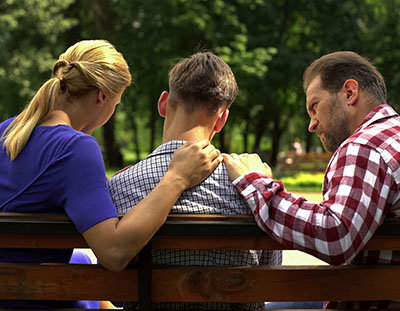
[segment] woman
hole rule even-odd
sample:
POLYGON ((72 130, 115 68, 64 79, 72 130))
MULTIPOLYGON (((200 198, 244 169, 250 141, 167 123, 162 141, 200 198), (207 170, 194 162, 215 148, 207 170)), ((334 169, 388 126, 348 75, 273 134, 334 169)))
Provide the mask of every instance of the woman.
MULTIPOLYGON (((17 116, 0 124, 0 211, 37 212, 66 212, 104 267, 113 271, 121 271, 148 241, 164 222, 172 206, 183 191, 201 182, 222 161, 219 152, 207 141, 186 144, 176 151, 168 171, 154 190, 141 202, 120 220, 107 190, 104 166, 99 146, 90 133, 101 126, 110 118, 121 99, 122 93, 131 81, 128 65, 121 54, 108 42, 100 40, 78 42, 61 55, 54 65, 51 78, 43 84, 27 107, 17 116)), ((0 260, 22 262, 69 262, 71 250, 50 250, 36 251, 0 250, 0 260)))

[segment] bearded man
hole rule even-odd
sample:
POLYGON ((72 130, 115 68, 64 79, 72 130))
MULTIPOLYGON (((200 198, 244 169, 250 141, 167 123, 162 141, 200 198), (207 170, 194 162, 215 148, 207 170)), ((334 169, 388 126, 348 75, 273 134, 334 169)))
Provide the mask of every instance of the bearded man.
MULTIPOLYGON (((231 179, 240 195, 247 200, 260 227, 283 245, 306 252, 334 265, 350 262, 361 264, 400 264, 400 251, 368 251, 362 250, 387 215, 400 217, 400 117, 386 102, 386 88, 383 77, 368 60, 353 52, 336 52, 324 56, 313 62, 305 71, 303 84, 307 99, 306 104, 310 118, 309 131, 317 133, 326 150, 333 153, 325 175, 323 187, 323 201, 318 204, 287 192, 281 182, 273 180, 270 176, 270 169, 255 155, 223 155, 231 179)), ((400 301, 354 301, 352 302, 329 302, 324 307, 338 309, 400 309, 400 301)))

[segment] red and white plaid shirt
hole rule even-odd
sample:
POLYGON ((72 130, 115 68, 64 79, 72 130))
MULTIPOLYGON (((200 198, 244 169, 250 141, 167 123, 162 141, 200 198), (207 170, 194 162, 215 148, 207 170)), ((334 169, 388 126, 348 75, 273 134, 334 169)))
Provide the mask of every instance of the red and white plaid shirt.
MULTIPOLYGON (((344 141, 333 155, 326 171, 323 186, 323 201, 318 204, 286 191, 282 183, 255 172, 241 176, 233 182, 237 190, 246 200, 252 210, 258 225, 280 243, 288 247, 306 252, 334 265, 351 262, 374 264, 400 264, 400 251, 360 251, 372 236, 387 215, 400 216, 400 117, 389 105, 380 105, 370 112, 362 123, 348 139, 344 141)), ((342 307, 347 308, 400 308, 400 302, 390 301, 366 301, 364 302, 351 302, 329 303, 328 308, 342 307)))

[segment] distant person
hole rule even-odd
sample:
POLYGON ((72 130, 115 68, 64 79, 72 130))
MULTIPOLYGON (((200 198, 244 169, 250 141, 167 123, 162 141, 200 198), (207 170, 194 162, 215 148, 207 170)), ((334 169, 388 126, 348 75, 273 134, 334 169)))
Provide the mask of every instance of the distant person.
MULTIPOLYGON (((66 213, 75 225, 104 267, 114 271, 121 271, 148 241, 164 222, 171 208, 183 191, 201 182, 220 162, 219 152, 206 140, 185 144, 175 152, 168 170, 153 191, 131 211, 120 220, 107 188, 104 165, 99 146, 90 133, 101 126, 111 117, 125 89, 132 82, 128 66, 122 55, 110 43, 100 40, 80 41, 66 50, 54 64, 51 78, 45 82, 28 105, 19 115, 0 124, 0 212, 53 212, 66 213)), ((73 250, 20 250, 0 249, 0 261, 23 262, 69 262, 73 250)), ((76 302, 41 302, 36 301, 27 303, 35 308, 63 307, 83 307, 76 302)), ((0 302, 11 307, 26 306, 27 302, 9 302, 0 302)), ((136 184, 131 187, 141 186, 136 184)))
POLYGON ((295 155, 298 156, 302 155, 303 153, 301 143, 299 138, 295 138, 293 145, 293 147, 295 150, 295 155))
MULTIPOLYGON (((163 91, 158 102, 158 109, 161 116, 165 118, 163 136, 163 144, 151 153, 147 158, 130 168, 108 180, 108 185, 112 197, 119 212, 124 213, 129 211, 135 204, 143 199, 159 181, 167 170, 172 156, 175 150, 191 140, 211 140, 215 134, 221 131, 228 117, 229 108, 237 96, 238 90, 235 78, 230 68, 222 59, 210 52, 200 52, 182 60, 173 67, 169 74, 169 92, 163 91), (136 188, 132 185, 142 185, 136 188)), ((199 185, 184 192, 175 204, 171 211, 173 213, 217 214, 251 214, 251 210, 246 205, 245 201, 237 194, 230 181, 224 164, 220 164, 216 169, 206 180, 199 185)), ((258 265, 279 265, 281 261, 281 251, 230 251, 198 250, 155 250, 153 254, 153 263, 167 265, 235 266, 258 265)), ((255 310, 264 308, 264 302, 234 303, 213 303, 153 303, 153 309, 170 310, 255 310)), ((127 303, 124 310, 135 310, 136 303, 127 303)))
MULTIPOLYGON (((318 204, 299 197, 291 193, 287 193, 282 183, 273 180, 265 166, 256 155, 225 155, 225 161, 231 178, 237 190, 250 206, 260 227, 283 245, 304 251, 334 265, 350 262, 361 264, 400 264, 400 251, 361 251, 387 215, 400 216, 400 156, 400 117, 386 102, 386 88, 383 77, 373 65, 364 58, 353 52, 337 52, 323 56, 312 63, 304 73, 304 83, 307 111, 311 119, 309 130, 318 134, 326 150, 333 153, 332 157, 326 172, 323 187, 323 201, 318 204)), ((352 302, 329 302, 326 307, 336 309, 400 309, 400 301, 354 301, 352 302)))

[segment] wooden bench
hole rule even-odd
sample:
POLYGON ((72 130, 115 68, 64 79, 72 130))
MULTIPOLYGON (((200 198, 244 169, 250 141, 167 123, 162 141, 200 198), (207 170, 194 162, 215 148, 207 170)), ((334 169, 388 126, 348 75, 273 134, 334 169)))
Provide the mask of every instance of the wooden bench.
POLYGON ((305 153, 297 156, 294 152, 286 152, 285 157, 280 160, 277 167, 280 175, 289 175, 294 174, 300 172, 307 172, 314 173, 318 172, 323 173, 326 169, 332 155, 331 153, 305 153))
MULTIPOLYGON (((307 266, 233 267, 151 266, 151 249, 202 249, 235 250, 259 249, 270 250, 283 248, 258 228, 251 216, 193 215, 171 215, 161 229, 139 255, 139 262, 137 266, 128 268, 121 272, 111 272, 98 265, 44 264, 0 263, 0 299, 67 300, 92 300, 139 301, 140 310, 151 310, 151 302, 210 302, 285 301, 356 300, 400 299, 400 266, 369 265, 325 266, 307 266)), ((0 248, 80 248, 88 246, 65 215, 54 214, 0 213, 0 248)), ((400 250, 400 219, 387 219, 365 248, 371 250, 400 250)))

